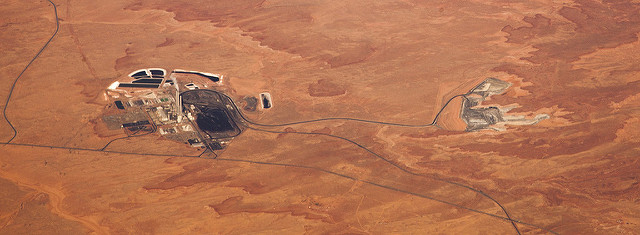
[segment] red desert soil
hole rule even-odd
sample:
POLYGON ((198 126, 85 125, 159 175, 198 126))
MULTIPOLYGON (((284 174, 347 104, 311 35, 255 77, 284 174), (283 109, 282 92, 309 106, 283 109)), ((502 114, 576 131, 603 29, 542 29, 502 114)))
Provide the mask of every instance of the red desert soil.
MULTIPOLYGON (((100 1, 54 0, 60 19, 60 30, 51 43, 18 80, 5 113, 18 132, 11 144, 0 144, 0 234, 248 234, 253 233, 294 234, 517 234, 500 206, 479 192, 444 181, 467 185, 488 194, 506 209, 520 232, 527 234, 633 234, 640 230, 640 118, 640 41, 640 4, 636 1, 585 0, 443 1, 276 1, 128 0, 100 1), (107 105, 103 92, 106 86, 137 69, 150 67, 204 71, 226 75, 227 93, 236 99, 268 91, 274 100, 273 109, 247 114, 260 123, 280 123, 328 117, 347 117, 411 124, 429 124, 450 97, 466 92, 486 78, 494 77, 513 84, 504 94, 490 97, 482 105, 518 106, 508 113, 530 117, 544 113, 551 117, 532 126, 508 126, 505 131, 463 132, 465 126, 458 117, 462 98, 455 99, 444 111, 436 127, 394 127, 348 121, 327 121, 272 129, 286 134, 247 130, 214 159, 209 153, 200 158, 179 157, 198 155, 199 151, 154 135, 116 141, 107 148, 112 152, 89 151, 125 134, 107 130, 101 120, 107 105), (372 150, 377 156, 348 142, 327 135, 346 137, 372 150), (302 135, 293 132, 315 132, 319 135, 302 135)), ((9 0, 0 5, 0 97, 5 101, 15 78, 55 31, 55 11, 48 1, 9 0)), ((9 123, 0 121, 0 140, 5 143, 14 135, 9 123)))

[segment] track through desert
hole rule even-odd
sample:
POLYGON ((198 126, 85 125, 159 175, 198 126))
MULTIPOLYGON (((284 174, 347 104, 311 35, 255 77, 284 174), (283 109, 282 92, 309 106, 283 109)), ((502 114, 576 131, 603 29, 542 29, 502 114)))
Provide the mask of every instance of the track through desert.
POLYGON ((3 108, 3 116, 5 120, 9 125, 13 132, 13 136, 6 142, 9 143, 17 136, 17 131, 8 118, 6 114, 6 111, 12 96, 15 87, 18 81, 24 73, 31 65, 41 54, 48 46, 57 34, 59 30, 60 26, 57 8, 55 4, 51 0, 47 0, 53 7, 55 15, 55 19, 56 27, 54 32, 48 40, 36 54, 29 62, 20 73, 14 80, 9 91, 8 95, 3 108))

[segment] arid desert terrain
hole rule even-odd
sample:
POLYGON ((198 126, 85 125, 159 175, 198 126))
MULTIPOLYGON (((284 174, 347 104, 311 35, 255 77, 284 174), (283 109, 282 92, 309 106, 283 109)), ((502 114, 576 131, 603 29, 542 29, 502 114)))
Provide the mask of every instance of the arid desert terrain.
POLYGON ((640 222, 640 0, 409 0, 343 1, 319 0, 240 0, 234 1, 176 0, 123 0, 101 1, 73 0, 7 0, 0 4, 0 101, 5 117, 0 123, 0 234, 639 234, 640 222), (108 129, 102 119, 112 103, 106 98, 105 88, 139 68, 185 69, 224 74, 224 92, 242 105, 244 98, 269 91, 275 104, 269 110, 246 111, 246 116, 257 123, 276 124, 335 117, 371 120, 380 123, 341 119, 282 126, 248 128, 216 154, 166 139, 157 133, 127 139, 124 131, 108 129), (470 98, 464 95, 490 77, 511 84, 503 93, 486 96, 476 107, 497 107, 506 119, 486 128, 470 130, 461 113, 470 98))

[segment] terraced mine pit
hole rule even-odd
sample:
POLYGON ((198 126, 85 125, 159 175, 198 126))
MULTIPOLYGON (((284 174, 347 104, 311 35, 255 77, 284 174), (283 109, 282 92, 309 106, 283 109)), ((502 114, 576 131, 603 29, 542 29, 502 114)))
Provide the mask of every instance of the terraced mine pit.
POLYGON ((484 129, 505 130, 505 125, 532 125, 537 123, 542 120, 550 118, 548 114, 538 114, 533 118, 527 118, 521 115, 509 115, 506 113, 515 107, 482 106, 482 102, 487 98, 494 95, 499 95, 503 93, 509 88, 511 84, 495 78, 488 78, 474 88, 465 96, 462 104, 461 117, 467 125, 466 131, 474 131, 484 129))

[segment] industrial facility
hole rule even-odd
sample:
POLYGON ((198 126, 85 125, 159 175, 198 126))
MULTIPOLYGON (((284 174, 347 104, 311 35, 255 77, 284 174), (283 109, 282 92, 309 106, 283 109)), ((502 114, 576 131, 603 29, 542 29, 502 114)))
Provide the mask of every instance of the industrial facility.
MULTIPOLYGON (((230 98, 223 93, 223 75, 178 69, 173 70, 168 77, 165 69, 158 68, 138 69, 130 74, 125 80, 112 83, 106 90, 106 96, 111 102, 111 111, 102 118, 108 128, 114 130, 123 129, 126 134, 131 137, 145 134, 158 133, 165 138, 199 148, 207 148, 213 150, 224 149, 232 139, 241 134, 244 128, 242 117, 230 98)), ((270 93, 259 93, 261 110, 269 109, 273 106, 270 93)))

